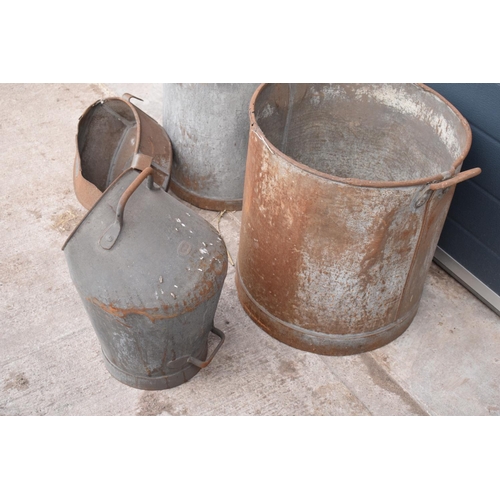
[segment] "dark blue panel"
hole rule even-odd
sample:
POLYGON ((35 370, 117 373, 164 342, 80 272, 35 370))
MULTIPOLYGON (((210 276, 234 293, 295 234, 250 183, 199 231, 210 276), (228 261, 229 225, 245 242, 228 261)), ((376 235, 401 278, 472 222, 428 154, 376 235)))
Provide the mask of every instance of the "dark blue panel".
POLYGON ((493 252, 500 256, 500 201, 492 196, 477 185, 470 182, 465 182, 457 186, 454 199, 449 212, 448 219, 452 218, 455 223, 460 224, 463 228, 480 241, 493 252))
POLYGON ((463 165, 463 171, 477 166, 482 167, 482 175, 458 185, 439 243, 440 247, 476 277, 493 290, 500 295, 500 84, 428 84, 454 105, 470 123, 473 136, 471 149, 463 165))
POLYGON ((470 181, 477 184, 487 191, 496 198, 500 198, 500 143, 472 125, 471 127, 473 136, 471 149, 464 162, 462 170, 464 170, 475 167, 481 167, 482 173, 477 177, 470 181))
POLYGON ((464 267, 486 285, 500 296, 500 257, 485 246, 471 235, 462 227, 450 219, 448 219, 441 236, 439 246, 464 267))
POLYGON ((455 106, 470 123, 477 126, 500 142, 500 84, 468 83, 469 84, 437 83, 426 84, 434 89, 455 106))

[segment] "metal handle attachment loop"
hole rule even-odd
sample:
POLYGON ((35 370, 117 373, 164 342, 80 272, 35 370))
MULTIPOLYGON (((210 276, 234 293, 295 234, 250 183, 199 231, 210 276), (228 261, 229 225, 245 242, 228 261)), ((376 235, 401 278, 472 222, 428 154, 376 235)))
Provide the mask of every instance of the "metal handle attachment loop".
POLYGON ((125 93, 122 95, 122 99, 127 100, 130 104, 131 99, 133 98, 143 102, 145 101, 143 99, 133 95, 129 93, 125 93))
POLYGON ((211 362, 218 351, 224 342, 225 341, 225 337, 224 333, 220 330, 212 326, 211 332, 220 337, 221 340, 216 347, 209 358, 205 361, 201 361, 191 356, 188 358, 188 362, 200 368, 204 368, 208 366, 211 362))
POLYGON ((142 171, 137 177, 128 187, 121 196, 117 206, 115 221, 109 226, 101 237, 99 243, 102 248, 107 250, 111 249, 116 242, 120 234, 123 224, 123 216, 126 203, 130 197, 144 180, 148 177, 148 187, 152 189, 152 177, 150 177, 154 171, 150 165, 142 171))
POLYGON ((435 191, 443 190, 443 194, 450 187, 481 174, 481 168, 477 167, 472 169, 462 172, 452 177, 444 178, 446 179, 439 182, 426 184, 425 186, 418 191, 413 203, 413 207, 417 209, 425 205, 435 191))
POLYGON ((455 176, 441 182, 429 184, 429 190, 435 191, 447 188, 464 181, 474 177, 480 174, 482 170, 478 167, 471 169, 460 173, 455 176))

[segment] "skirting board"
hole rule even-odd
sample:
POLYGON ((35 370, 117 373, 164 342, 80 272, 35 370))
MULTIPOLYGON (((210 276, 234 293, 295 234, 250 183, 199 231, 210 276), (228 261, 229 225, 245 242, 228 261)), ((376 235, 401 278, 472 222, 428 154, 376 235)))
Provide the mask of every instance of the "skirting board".
POLYGON ((493 291, 448 254, 443 250, 441 248, 437 247, 434 257, 435 262, 464 286, 480 300, 490 308, 498 315, 500 315, 500 296, 493 291))

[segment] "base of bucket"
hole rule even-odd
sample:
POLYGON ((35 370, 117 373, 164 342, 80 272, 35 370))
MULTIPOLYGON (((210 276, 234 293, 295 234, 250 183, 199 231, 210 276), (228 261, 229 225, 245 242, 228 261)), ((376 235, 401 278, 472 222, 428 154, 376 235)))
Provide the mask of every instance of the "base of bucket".
POLYGON ((243 283, 237 268, 235 278, 238 297, 245 311, 254 322, 268 334, 283 343, 298 349, 322 355, 339 356, 359 354, 379 348, 391 342, 401 335, 411 324, 418 310, 418 304, 408 313, 397 321, 375 331, 352 334, 329 334, 308 330, 281 320, 273 315, 255 301, 243 283))
MULTIPOLYGON (((150 377, 140 376, 128 373, 119 368, 109 360, 102 351, 103 359, 106 367, 109 372, 114 378, 123 383, 134 388, 144 390, 163 390, 173 388, 182 384, 188 381, 196 375, 200 370, 200 368, 190 364, 178 372, 164 376, 156 377, 150 377)), ((208 352, 208 343, 200 354, 196 356, 198 359, 205 360, 208 352)))
POLYGON ((199 208, 214 211, 220 211, 224 210, 231 211, 242 210, 242 199, 230 200, 213 199, 202 197, 188 190, 176 183, 174 179, 171 179, 169 190, 183 200, 199 208))

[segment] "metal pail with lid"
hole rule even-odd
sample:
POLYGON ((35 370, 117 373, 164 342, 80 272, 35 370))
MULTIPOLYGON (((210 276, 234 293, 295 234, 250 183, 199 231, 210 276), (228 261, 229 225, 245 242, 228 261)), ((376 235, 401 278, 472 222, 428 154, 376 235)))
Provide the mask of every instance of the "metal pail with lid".
POLYGON ((385 345, 403 333, 416 315, 427 273, 457 184, 480 173, 479 167, 459 173, 471 144, 471 132, 468 124, 456 109, 432 89, 420 84, 328 84, 263 84, 256 91, 250 103, 250 131, 236 282, 240 301, 251 318, 268 333, 284 343, 308 351, 329 355, 355 354, 385 345))
POLYGON ((122 173, 106 190, 69 237, 63 248, 73 282, 76 287, 100 342, 106 367, 115 378, 128 385, 141 389, 154 390, 171 388, 188 381, 202 368, 209 364, 224 340, 224 334, 214 326, 214 317, 227 270, 227 256, 225 244, 212 225, 153 183, 154 169, 148 166, 142 171, 131 168, 122 173), (220 342, 208 357, 208 340, 210 331, 220 338, 220 342))

